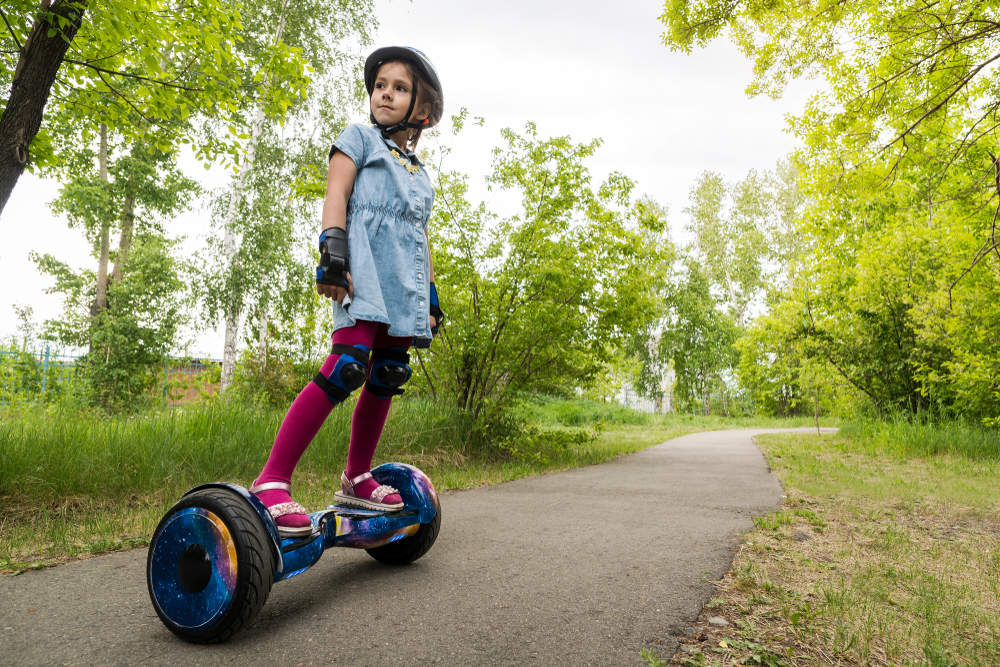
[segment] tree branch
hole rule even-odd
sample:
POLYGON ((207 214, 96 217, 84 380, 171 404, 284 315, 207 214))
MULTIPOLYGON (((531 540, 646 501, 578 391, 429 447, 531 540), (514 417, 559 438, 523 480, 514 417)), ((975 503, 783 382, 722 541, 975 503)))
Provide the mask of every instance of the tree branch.
POLYGON ((427 380, 431 390, 433 399, 436 405, 437 401, 436 391, 432 381, 429 374, 426 369, 419 349, 417 349, 416 354, 421 368, 427 380))
POLYGON ((193 88, 158 80, 148 78, 143 76, 116 71, 103 68, 94 65, 87 62, 64 58, 64 62, 91 68, 99 72, 108 74, 114 76, 126 77, 149 82, 155 84, 169 87, 192 92, 204 92, 204 89, 198 88, 193 88))
POLYGON ((88 64, 98 62, 109 59, 109 58, 113 58, 125 52, 128 49, 124 48, 119 51, 115 53, 85 61, 88 64))
POLYGON ((478 282, 478 271, 475 270, 475 263, 472 248, 471 241, 464 227, 455 214, 449 201, 445 193, 444 187, 439 187, 438 189, 452 220, 458 227, 462 234, 463 248, 466 258, 476 277, 473 281, 473 301, 474 311, 477 317, 480 315, 478 282))
POLYGON ((144 114, 126 97, 111 85, 108 81, 104 79, 103 73, 99 72, 99 76, 104 83, 108 86, 109 90, 121 99, 136 112, 139 116, 152 125, 156 124, 153 120, 144 114))
POLYGON ((937 112, 965 87, 981 71, 990 64, 1000 59, 1000 52, 982 63, 966 76, 961 78, 956 86, 939 102, 927 111, 896 137, 893 141, 886 145, 885 150, 900 141, 905 139, 914 129, 930 116, 937 112))
POLYGON ((20 53, 23 54, 24 50, 23 45, 19 42, 15 33, 4 12, 0 8, 0 17, 2 17, 5 24, 12 38, 17 45, 20 53))
POLYGON ((1000 240, 997 236, 997 220, 1000 213, 1000 162, 996 156, 991 153, 988 154, 992 157, 995 174, 995 186, 997 193, 998 201, 993 216, 991 226, 991 235, 978 252, 972 262, 949 287, 949 309, 953 308, 953 300, 952 293, 954 288, 966 275, 970 273, 975 266, 992 251, 996 251, 1000 257, 1000 240))
MULTIPOLYGON (((829 353, 826 353, 825 356, 828 362, 852 385, 864 393, 878 406, 878 401, 868 390, 861 386, 852 378, 834 361, 829 353)), ((810 304, 806 302, 806 309, 809 316, 813 336, 820 338, 816 328, 810 304)))

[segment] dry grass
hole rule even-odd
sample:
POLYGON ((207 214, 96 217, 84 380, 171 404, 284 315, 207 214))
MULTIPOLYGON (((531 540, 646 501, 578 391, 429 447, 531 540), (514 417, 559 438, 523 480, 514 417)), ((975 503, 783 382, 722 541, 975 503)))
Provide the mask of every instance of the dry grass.
MULTIPOLYGON (((757 440, 789 494, 781 511, 756 520, 732 566, 700 619, 669 664, 687 667, 736 664, 759 665, 901 666, 948 667, 952 665, 994 667, 1000 663, 1000 525, 996 512, 1000 496, 996 465, 948 458, 896 459, 859 453, 858 447, 843 437, 795 435, 763 436, 757 440), (708 615, 725 619, 726 627, 708 624, 708 615)), ((650 657, 646 664, 665 664, 650 657)))

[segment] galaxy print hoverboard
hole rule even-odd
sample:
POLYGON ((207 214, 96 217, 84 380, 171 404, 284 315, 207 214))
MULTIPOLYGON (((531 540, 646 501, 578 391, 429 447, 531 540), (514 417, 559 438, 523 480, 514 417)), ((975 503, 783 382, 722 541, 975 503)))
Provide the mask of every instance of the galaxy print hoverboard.
POLYGON ((364 548, 377 561, 391 565, 404 565, 419 559, 431 548, 439 531, 441 517, 439 501, 430 479, 414 466, 390 462, 371 470, 375 481, 398 488, 405 507, 400 511, 390 513, 337 505, 309 514, 314 530, 308 537, 280 538, 275 522, 261 501, 241 486, 219 483, 202 485, 192 489, 166 513, 152 536, 147 558, 147 583, 154 610, 167 628, 186 641, 200 643, 224 641, 252 623, 265 603, 273 584, 299 575, 315 564, 328 547, 364 548))

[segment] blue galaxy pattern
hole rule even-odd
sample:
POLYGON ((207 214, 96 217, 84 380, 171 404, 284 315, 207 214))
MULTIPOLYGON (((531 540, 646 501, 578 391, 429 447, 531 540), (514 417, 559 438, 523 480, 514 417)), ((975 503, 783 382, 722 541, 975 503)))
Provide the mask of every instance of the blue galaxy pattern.
POLYGON ((431 481, 422 471, 411 465, 400 463, 386 463, 372 470, 373 478, 380 484, 385 484, 398 489, 405 505, 403 512, 413 510, 417 511, 420 523, 429 523, 435 516, 439 507, 438 497, 431 481))
MULTIPOLYGON (((322 555, 324 550, 324 543, 318 534, 314 533, 314 537, 304 540, 300 538, 287 538, 282 541, 282 547, 284 563, 284 570, 280 572, 275 572, 273 581, 276 582, 290 578, 304 571, 316 563, 322 555)), ((316 518, 310 515, 315 525, 316 518)))
POLYGON ((235 545, 229 530, 217 515, 203 508, 189 507, 177 512, 162 529, 151 546, 150 576, 154 601, 167 618, 179 626, 194 631, 211 626, 227 609, 232 599, 237 580, 237 558, 235 545), (177 571, 182 552, 191 545, 200 545, 206 550, 211 561, 211 576, 203 590, 193 594, 182 585, 177 571))
POLYGON ((338 547, 369 549, 381 546, 416 533, 420 526, 417 515, 411 514, 407 516, 389 515, 364 519, 349 518, 338 514, 327 526, 327 541, 338 547))

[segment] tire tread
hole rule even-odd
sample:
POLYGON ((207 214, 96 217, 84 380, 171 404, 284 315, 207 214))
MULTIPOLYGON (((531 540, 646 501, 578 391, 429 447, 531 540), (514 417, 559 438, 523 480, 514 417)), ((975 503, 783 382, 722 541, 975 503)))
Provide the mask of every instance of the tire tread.
POLYGON ((407 565, 417 560, 426 554, 434 544, 439 533, 441 520, 441 510, 439 506, 433 519, 428 524, 421 524, 416 534, 411 537, 381 546, 366 550, 368 554, 381 563, 389 565, 407 565))

